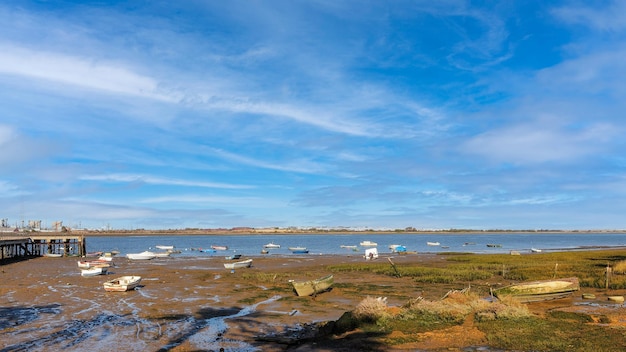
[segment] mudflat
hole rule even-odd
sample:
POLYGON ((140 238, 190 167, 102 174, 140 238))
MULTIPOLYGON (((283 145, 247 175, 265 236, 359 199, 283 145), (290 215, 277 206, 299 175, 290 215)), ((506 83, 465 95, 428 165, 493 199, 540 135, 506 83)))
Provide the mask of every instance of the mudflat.
MULTIPOLYGON (((307 324, 340 319, 344 312, 351 311, 366 297, 386 297, 389 306, 401 306, 412 298, 439 299, 450 290, 466 288, 467 283, 421 284, 409 277, 396 277, 356 271, 333 272, 335 284, 331 290, 313 297, 297 297, 288 281, 319 278, 330 273, 327 267, 333 264, 367 262, 360 253, 352 255, 253 256, 252 267, 233 270, 225 269, 223 264, 230 261, 221 256, 203 257, 173 257, 139 261, 131 261, 123 257, 115 258, 107 275, 82 278, 76 262, 81 258, 38 258, 0 265, 0 349, 11 351, 50 351, 55 350, 78 351, 108 351, 112 350, 143 351, 230 351, 339 350, 338 344, 333 348, 312 343, 298 344, 279 336, 305 334, 307 324), (125 275, 137 275, 142 277, 141 285, 136 290, 125 292, 104 292, 103 282, 125 275)), ((485 343, 484 336, 468 327, 458 327, 459 331, 447 331, 440 335, 432 334, 424 345, 410 347, 420 349, 449 347, 478 346, 485 343)), ((393 256, 392 261, 383 256, 372 262, 434 266, 445 266, 445 257, 431 254, 393 256)), ((538 314, 556 305, 573 305, 571 300, 533 305, 538 314)), ((486 282, 483 285, 497 285, 506 283, 486 282)))

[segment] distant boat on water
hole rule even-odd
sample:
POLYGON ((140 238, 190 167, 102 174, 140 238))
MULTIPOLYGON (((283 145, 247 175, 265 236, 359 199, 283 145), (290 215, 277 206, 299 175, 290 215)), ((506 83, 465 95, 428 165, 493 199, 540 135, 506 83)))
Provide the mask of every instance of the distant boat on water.
POLYGON ((288 248, 292 253, 297 254, 304 254, 309 253, 309 250, 305 247, 288 247, 288 248))
POLYGON ((440 246, 440 242, 431 242, 429 241, 425 243, 429 246, 440 246))
POLYGON ((360 242, 360 245, 366 247, 374 247, 378 245, 377 243, 369 240, 365 240, 365 241, 360 242))
POLYGON ((264 245, 264 248, 271 249, 275 249, 280 248, 282 247, 278 244, 276 244, 272 242, 269 243, 264 245))
POLYGON ((494 248, 500 248, 503 246, 500 244, 486 244, 487 247, 494 248))
POLYGON ((174 248, 174 246, 172 245, 157 245, 155 246, 157 249, 166 250, 173 250, 174 248))

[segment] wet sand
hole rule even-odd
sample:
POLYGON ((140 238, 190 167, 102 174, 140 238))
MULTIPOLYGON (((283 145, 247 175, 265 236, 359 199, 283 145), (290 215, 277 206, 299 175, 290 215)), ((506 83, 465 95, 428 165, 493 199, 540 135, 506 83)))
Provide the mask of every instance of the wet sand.
MULTIPOLYGON (((122 257, 113 259, 115 264, 106 276, 82 277, 76 263, 79 258, 38 258, 0 266, 0 349, 8 351, 49 351, 53 350, 80 351, 140 350, 145 351, 233 351, 336 350, 309 342, 303 345, 289 345, 286 339, 272 338, 291 330, 295 336, 307 330, 301 328, 312 323, 339 319, 343 313, 354 309, 359 302, 367 296, 386 297, 390 306, 400 306, 419 296, 433 300, 441 298, 448 290, 464 288, 464 283, 433 285, 420 284, 407 277, 396 278, 360 272, 334 273, 335 284, 332 290, 313 297, 296 297, 288 280, 314 279, 328 274, 327 265, 337 263, 364 263, 363 255, 355 254, 351 256, 253 256, 253 267, 231 271, 223 267, 224 256, 159 258, 147 261, 131 261, 122 257), (138 275, 143 277, 140 288, 127 292, 104 292, 102 282, 124 275, 138 275)), ((395 264, 412 263, 427 266, 444 266, 445 257, 420 254, 393 257, 395 264)), ((479 345, 484 337, 461 333, 453 342, 442 340, 432 345, 441 347, 454 342, 455 346, 479 345)), ((577 297, 556 302, 531 306, 538 314, 557 305, 572 306, 577 297)), ((388 263, 384 255, 375 263, 388 263)), ((501 284, 497 282, 484 282, 485 286, 501 284)))

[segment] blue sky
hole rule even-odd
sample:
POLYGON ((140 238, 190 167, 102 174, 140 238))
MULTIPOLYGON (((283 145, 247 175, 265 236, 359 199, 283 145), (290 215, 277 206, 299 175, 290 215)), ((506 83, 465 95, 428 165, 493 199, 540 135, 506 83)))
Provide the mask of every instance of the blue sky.
POLYGON ((292 226, 317 227, 523 229, 626 229, 626 98, 626 1, 541 1, 235 1, 7 1, 0 3, 0 188, 0 216, 11 224, 40 219, 45 227, 58 220, 71 227, 146 229, 292 226))

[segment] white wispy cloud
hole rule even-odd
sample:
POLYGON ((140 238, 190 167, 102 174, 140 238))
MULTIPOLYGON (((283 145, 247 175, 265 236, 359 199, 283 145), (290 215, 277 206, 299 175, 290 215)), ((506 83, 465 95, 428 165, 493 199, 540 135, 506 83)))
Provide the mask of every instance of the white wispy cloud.
POLYGON ((121 183, 132 183, 137 182, 156 185, 167 185, 189 187, 216 188, 223 189, 247 189, 254 188, 254 186, 211 182, 197 181, 192 181, 172 178, 156 177, 147 175, 129 174, 108 174, 104 175, 84 175, 79 177, 78 179, 88 181, 120 182, 121 183))

